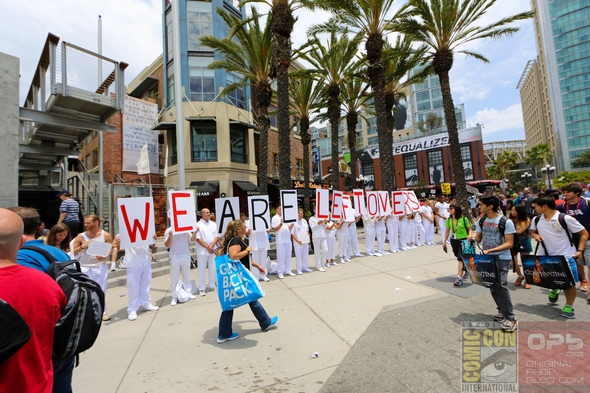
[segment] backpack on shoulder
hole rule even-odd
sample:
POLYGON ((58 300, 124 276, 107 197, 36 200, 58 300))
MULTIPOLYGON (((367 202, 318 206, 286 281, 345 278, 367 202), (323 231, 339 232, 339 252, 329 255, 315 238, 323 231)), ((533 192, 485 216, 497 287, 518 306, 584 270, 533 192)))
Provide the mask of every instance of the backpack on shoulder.
MULTIPOLYGON (((502 215, 499 222, 498 228, 502 236, 504 237, 506 227, 506 223, 508 220, 508 218, 507 217, 502 215)), ((487 220, 487 215, 484 215, 479 221, 479 227, 482 228, 485 221, 486 218, 487 220)))
POLYGON ((105 296, 99 285, 82 272, 78 261, 74 260, 59 262, 48 252, 42 248, 24 245, 22 249, 34 251, 44 256, 51 263, 46 273, 54 279, 61 288, 66 296, 67 302, 56 325, 54 334, 53 357, 62 359, 76 355, 92 347, 100 331, 105 304, 105 296))
MULTIPOLYGON (((565 220, 565 213, 560 212, 558 217, 558 221, 561 227, 564 229, 569 240, 571 245, 572 245, 577 249, 578 249, 580 237, 581 236, 577 233, 572 233, 569 229, 565 220)), ((535 227, 538 228, 538 224, 541 217, 542 216, 538 215, 533 220, 535 224, 535 227)))

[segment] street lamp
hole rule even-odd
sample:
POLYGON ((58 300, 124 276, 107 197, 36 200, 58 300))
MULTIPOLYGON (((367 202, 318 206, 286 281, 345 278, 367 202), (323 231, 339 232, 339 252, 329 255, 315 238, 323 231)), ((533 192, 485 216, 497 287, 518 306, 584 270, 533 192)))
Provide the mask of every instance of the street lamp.
POLYGON ((521 175, 521 177, 525 183, 525 186, 528 187, 529 187, 529 182, 532 176, 533 175, 527 172, 523 172, 525 173, 521 175))
POLYGON ((364 189, 364 182, 369 179, 367 178, 361 174, 360 176, 356 178, 357 183, 361 183, 361 189, 364 189))
POLYGON ((548 164, 545 167, 541 168, 542 173, 545 174, 546 172, 547 176, 547 179, 548 189, 552 189, 551 180, 551 174, 555 172, 556 168, 555 167, 548 164))

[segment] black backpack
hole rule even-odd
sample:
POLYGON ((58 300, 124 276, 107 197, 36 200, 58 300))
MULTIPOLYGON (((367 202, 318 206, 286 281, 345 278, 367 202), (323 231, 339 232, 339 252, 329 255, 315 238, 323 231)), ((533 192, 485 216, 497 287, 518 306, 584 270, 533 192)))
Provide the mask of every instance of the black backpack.
POLYGON ((55 280, 63 291, 67 299, 67 304, 61 311, 61 315, 56 325, 54 334, 53 357, 61 359, 76 355, 92 347, 100 331, 105 304, 105 294, 97 283, 81 272, 79 262, 75 260, 59 262, 47 251, 38 247, 24 245, 22 249, 34 251, 44 256, 50 265, 46 273, 55 280))
MULTIPOLYGON (((500 219, 498 227, 499 231, 504 238, 505 231, 506 227, 506 223, 508 220, 507 216, 502 215, 500 219)), ((479 221, 479 226, 483 231, 483 225, 487 216, 488 215, 484 215, 479 221)))
MULTIPOLYGON (((559 212, 558 221, 561 226, 565 231, 568 238, 570 242, 570 244, 578 249, 580 237, 580 233, 572 233, 569 229, 565 220, 566 213, 559 212)), ((538 223, 541 217, 540 214, 533 219, 536 228, 538 228, 538 223)))

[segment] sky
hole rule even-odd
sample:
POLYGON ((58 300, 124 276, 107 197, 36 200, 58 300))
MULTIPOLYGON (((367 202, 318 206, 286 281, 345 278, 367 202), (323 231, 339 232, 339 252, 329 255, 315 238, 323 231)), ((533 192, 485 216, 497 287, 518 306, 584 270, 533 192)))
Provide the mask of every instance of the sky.
MULTIPOLYGON (((0 24, 3 28, 0 37, 0 52, 20 58, 20 105, 24 103, 48 33, 53 33, 65 41, 96 52, 98 44, 98 15, 102 16, 102 52, 105 57, 130 64, 125 73, 126 85, 162 53, 162 0, 103 0, 99 2, 72 0, 29 0, 25 1, 6 2, 0 15, 0 24)), ((521 29, 515 35, 494 41, 489 40, 470 43, 464 49, 475 50, 489 59, 489 64, 460 54, 456 55, 450 75, 452 93, 455 104, 464 103, 468 127, 478 123, 483 125, 484 142, 525 139, 519 92, 516 87, 528 60, 535 59, 536 51, 532 19, 514 24, 521 29)), ((323 22, 330 16, 326 13, 299 9, 293 35, 293 48, 304 44, 307 29, 312 25, 323 22)), ((488 23, 530 9, 530 2, 526 0, 497 0, 496 4, 489 10, 482 23, 488 23)), ((399 7, 406 1, 400 0, 393 7, 399 7)))

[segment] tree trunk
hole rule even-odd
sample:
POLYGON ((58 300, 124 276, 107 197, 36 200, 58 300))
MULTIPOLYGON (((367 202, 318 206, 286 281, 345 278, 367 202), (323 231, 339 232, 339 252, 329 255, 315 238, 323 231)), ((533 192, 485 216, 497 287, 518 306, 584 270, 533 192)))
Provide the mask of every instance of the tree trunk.
POLYGON ((260 83, 252 86, 253 90, 253 95, 254 119, 257 123, 260 136, 259 149, 259 160, 257 176, 259 190, 262 195, 267 195, 268 169, 268 131, 270 128, 270 119, 268 113, 270 104, 272 97, 272 90, 270 84, 266 83, 260 83))
POLYGON ((454 104, 451 93, 449 75, 449 71, 452 66, 452 53, 449 60, 449 55, 443 56, 439 64, 436 58, 433 63, 435 71, 439 77, 443 100, 443 104, 448 132, 452 166, 452 175, 455 182, 455 194, 458 203, 467 214, 471 217, 471 210, 469 205, 461 153, 454 104))
MULTIPOLYGON (((393 108, 395 104, 395 92, 391 91, 392 92, 385 92, 384 94, 387 124, 388 135, 391 136, 391 144, 393 147, 394 116, 393 113, 393 108)), ((395 174, 395 166, 393 160, 393 152, 392 154, 393 181, 394 190, 396 189, 395 174)))
POLYGON ((350 109, 346 117, 347 125, 348 144, 350 151, 350 164, 352 183, 355 184, 357 176, 356 148, 356 139, 357 135, 356 128, 359 116, 357 112, 350 109))
POLYGON ((294 23, 294 19, 290 8, 287 2, 276 2, 272 9, 272 27, 274 44, 274 72, 276 73, 277 87, 277 97, 278 111, 277 116, 279 143, 279 187, 284 190, 292 188, 291 181, 291 159, 290 140, 291 132, 289 114, 289 70, 291 55, 291 44, 290 37, 294 23))
POLYGON ((309 117, 302 117, 300 121, 301 140, 303 147, 303 160, 304 182, 304 203, 303 205, 304 213, 310 212, 310 190, 309 186, 310 180, 310 158, 309 145, 311 140, 311 136, 309 133, 309 117))
POLYGON ((393 142, 392 135, 387 128, 387 118, 384 95, 385 77, 385 66, 381 61, 381 57, 384 41, 381 33, 369 35, 366 43, 367 57, 370 63, 367 71, 367 75, 371 82, 371 86, 374 94, 374 101, 377 123, 381 176, 381 189, 385 191, 393 191, 394 187, 393 148, 393 142))
POLYGON ((338 163, 339 159, 339 136, 340 106, 341 104, 339 99, 340 91, 340 87, 336 84, 328 87, 329 100, 328 98, 328 111, 331 133, 331 147, 332 169, 332 174, 331 178, 333 190, 340 190, 339 167, 338 163))

